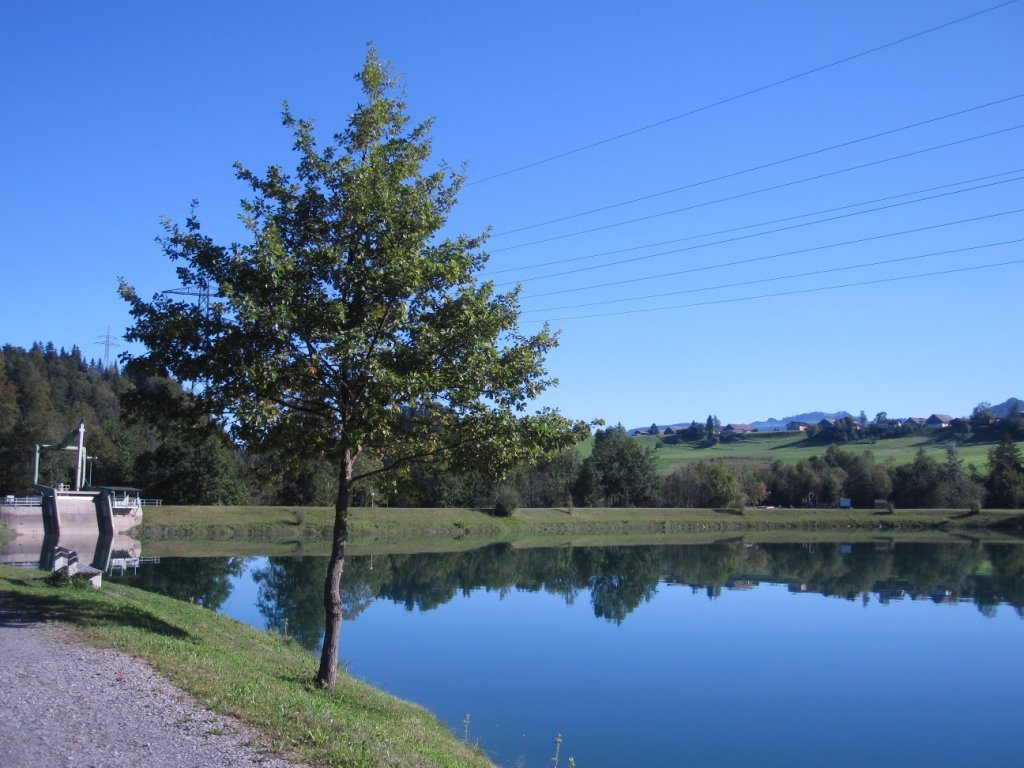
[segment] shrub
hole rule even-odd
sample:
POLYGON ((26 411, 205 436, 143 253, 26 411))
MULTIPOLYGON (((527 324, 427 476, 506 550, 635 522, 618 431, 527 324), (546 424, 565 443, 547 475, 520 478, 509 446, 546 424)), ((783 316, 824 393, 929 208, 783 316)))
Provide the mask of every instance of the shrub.
POLYGON ((496 493, 494 505, 494 515, 501 517, 507 517, 511 516, 518 506, 520 500, 514 489, 507 487, 502 487, 496 493))

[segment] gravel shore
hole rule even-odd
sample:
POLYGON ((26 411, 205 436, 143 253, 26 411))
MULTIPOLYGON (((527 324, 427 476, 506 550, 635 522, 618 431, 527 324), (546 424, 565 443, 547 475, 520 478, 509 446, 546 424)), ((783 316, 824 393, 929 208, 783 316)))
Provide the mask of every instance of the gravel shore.
POLYGON ((183 767, 260 766, 264 768, 293 768, 293 764, 272 756, 260 734, 236 720, 209 711, 153 672, 145 662, 118 652, 91 648, 77 643, 70 629, 39 622, 35 617, 21 613, 13 602, 0 598, 0 746, 0 763, 7 768, 72 765, 103 768, 133 764, 156 768, 183 767))

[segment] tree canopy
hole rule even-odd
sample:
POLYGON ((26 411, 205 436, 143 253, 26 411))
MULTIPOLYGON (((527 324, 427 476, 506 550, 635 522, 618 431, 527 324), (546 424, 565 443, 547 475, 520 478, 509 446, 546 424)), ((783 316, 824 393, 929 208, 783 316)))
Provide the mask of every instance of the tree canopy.
POLYGON ((429 167, 431 120, 413 125, 389 68, 371 48, 358 78, 365 96, 341 131, 320 148, 311 121, 296 118, 285 104, 282 123, 291 131, 298 159, 293 172, 273 164, 262 175, 236 163, 236 177, 251 188, 251 196, 242 202, 240 217, 249 233, 246 241, 220 244, 202 229, 195 205, 183 226, 165 221, 164 253, 175 262, 182 287, 210 294, 207 308, 165 293, 144 301, 124 279, 120 288, 135 321, 125 338, 145 345, 146 352, 126 357, 137 369, 195 383, 194 396, 173 403, 178 410, 212 415, 242 444, 275 454, 279 461, 327 456, 339 471, 334 550, 325 592, 328 631, 318 680, 332 688, 337 655, 338 587, 347 533, 347 512, 355 482, 382 474, 405 472, 414 463, 442 461, 453 470, 482 469, 492 475, 574 442, 586 433, 585 424, 572 424, 550 408, 528 413, 530 401, 555 382, 547 375, 543 357, 558 341, 546 325, 530 336, 519 331, 518 289, 500 294, 478 275, 488 256, 481 250, 486 234, 440 237, 464 178, 444 164, 429 167), (356 464, 366 454, 375 460, 356 464))

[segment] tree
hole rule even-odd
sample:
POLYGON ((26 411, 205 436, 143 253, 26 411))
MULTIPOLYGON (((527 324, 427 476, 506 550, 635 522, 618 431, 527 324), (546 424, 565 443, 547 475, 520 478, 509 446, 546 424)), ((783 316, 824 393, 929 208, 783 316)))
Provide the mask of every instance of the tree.
POLYGON ((654 501, 659 483, 653 451, 626 433, 622 425, 596 432, 592 455, 586 461, 592 463, 599 479, 605 502, 609 506, 638 506, 650 504, 654 501))
POLYGON ((975 483, 963 469, 963 463, 959 456, 955 445, 947 445, 946 450, 946 459, 942 466, 942 479, 939 485, 939 500, 942 507, 961 508, 975 507, 980 508, 983 494, 979 485, 975 483))
POLYGON ((994 417, 991 404, 985 400, 977 404, 972 411, 970 418, 971 423, 973 427, 986 426, 991 424, 994 417))
POLYGON ((1008 434, 1004 434, 1000 444, 992 448, 988 453, 989 473, 986 483, 986 506, 991 508, 1015 509, 1024 505, 1024 463, 1019 449, 1008 434))
POLYGON ((717 416, 713 415, 708 415, 705 426, 705 440, 708 445, 714 445, 720 440, 720 422, 717 416))
POLYGON ((133 472, 133 481, 152 495, 172 504, 228 505, 243 504, 248 501, 247 489, 242 481, 238 464, 222 435, 210 434, 198 439, 187 439, 171 436, 153 450, 142 453, 136 459, 133 472))
POLYGON ((165 293, 145 302, 123 278, 120 288, 135 321, 125 338, 145 345, 146 353, 124 357, 139 368, 196 384, 193 396, 179 399, 174 407, 182 415, 210 414, 241 444, 273 455, 280 463, 328 456, 339 474, 331 555, 323 593, 326 629, 317 682, 331 690, 335 682, 342 607, 339 593, 353 490, 360 482, 385 473, 401 474, 413 463, 441 461, 452 471, 483 469, 493 475, 579 440, 588 430, 547 408, 528 414, 529 402, 554 382, 544 368, 544 356, 558 341, 546 325, 532 336, 519 332, 518 288, 502 295, 476 276, 486 262, 482 236, 438 237, 464 180, 444 165, 429 169, 431 121, 412 126, 397 84, 372 47, 357 78, 365 95, 343 129, 321 150, 309 120, 295 118, 285 104, 282 123, 292 132, 298 159, 294 172, 272 165, 262 176, 236 163, 236 177, 251 188, 251 197, 242 201, 240 217, 248 232, 246 241, 221 245, 203 231, 194 205, 183 227, 165 220, 164 253, 175 262, 182 287, 210 291, 208 309, 165 293), (363 454, 380 460, 359 471, 356 462, 363 454))

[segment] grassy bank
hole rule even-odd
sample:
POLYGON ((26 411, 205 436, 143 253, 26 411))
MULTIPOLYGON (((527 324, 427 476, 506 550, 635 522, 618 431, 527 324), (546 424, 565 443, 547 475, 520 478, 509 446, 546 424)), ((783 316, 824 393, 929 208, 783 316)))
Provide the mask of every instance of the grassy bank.
MULTIPOLYGON (((897 510, 887 515, 868 510, 760 509, 730 510, 663 508, 635 508, 519 509, 511 517, 496 517, 485 511, 468 509, 379 508, 354 508, 351 523, 351 549, 372 548, 376 542, 396 546, 405 541, 458 540, 464 549, 490 542, 545 538, 558 539, 589 537, 640 537, 663 540, 674 535, 709 535, 713 537, 772 532, 787 534, 843 532, 846 537, 851 531, 892 532, 950 531, 970 534, 1016 526, 1019 532, 1022 512, 984 510, 974 514, 956 510, 897 510)), ((200 540, 258 540, 283 543, 287 547, 318 551, 329 538, 334 513, 332 508, 167 506, 147 509, 143 524, 133 533, 146 542, 200 540)))
POLYGON ((294 642, 218 615, 202 607, 108 582, 98 591, 87 588, 49 586, 46 573, 0 566, 0 596, 56 621, 71 625, 85 642, 96 646, 115 648, 147 660, 158 672, 212 709, 242 719, 264 733, 281 755, 317 766, 492 766, 485 757, 461 742, 428 711, 390 696, 340 672, 336 692, 327 693, 312 686, 317 661, 294 642))

